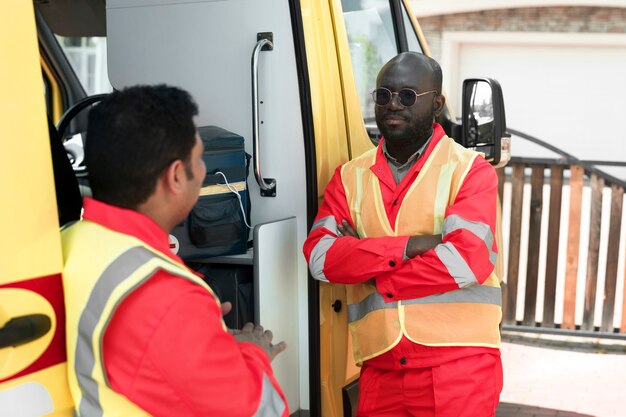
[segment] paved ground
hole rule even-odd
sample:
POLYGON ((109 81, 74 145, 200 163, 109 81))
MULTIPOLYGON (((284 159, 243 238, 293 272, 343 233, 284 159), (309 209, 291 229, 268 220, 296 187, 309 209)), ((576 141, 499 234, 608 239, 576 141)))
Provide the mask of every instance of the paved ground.
POLYGON ((593 353, 567 348, 549 348, 505 342, 502 347, 502 357, 504 369, 504 387, 496 417, 626 417, 626 353, 600 353, 594 348, 593 353))

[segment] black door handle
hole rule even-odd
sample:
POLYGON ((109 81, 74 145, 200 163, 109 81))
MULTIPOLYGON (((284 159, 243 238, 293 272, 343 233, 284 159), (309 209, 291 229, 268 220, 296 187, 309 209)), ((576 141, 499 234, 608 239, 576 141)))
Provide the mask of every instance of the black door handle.
POLYGON ((47 315, 41 314, 32 314, 13 318, 6 323, 0 330, 0 348, 10 347, 15 347, 35 340, 47 334, 51 327, 51 320, 47 315))

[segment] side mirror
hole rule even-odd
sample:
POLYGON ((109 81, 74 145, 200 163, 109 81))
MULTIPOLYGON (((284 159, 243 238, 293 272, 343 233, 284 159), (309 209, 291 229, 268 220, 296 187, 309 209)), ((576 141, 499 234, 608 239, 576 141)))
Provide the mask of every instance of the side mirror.
POLYGON ((510 159, 510 135, 506 133, 506 125, 504 105, 501 87, 497 80, 486 78, 464 79, 462 94, 462 133, 461 144, 466 147, 475 150, 484 154, 486 160, 497 168, 506 165, 510 159))

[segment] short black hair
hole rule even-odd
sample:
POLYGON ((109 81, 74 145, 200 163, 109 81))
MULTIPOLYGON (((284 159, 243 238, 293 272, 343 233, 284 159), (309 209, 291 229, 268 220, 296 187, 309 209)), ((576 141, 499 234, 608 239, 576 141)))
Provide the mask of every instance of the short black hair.
POLYGON ((89 174, 90 184, 94 198, 109 204, 134 210, 149 197, 155 190, 157 179, 169 164, 176 160, 190 161, 191 151, 195 143, 196 127, 192 118, 198 114, 198 107, 188 92, 178 88, 162 84, 153 86, 142 85, 127 88, 112 93, 91 109, 88 119, 88 129, 85 141, 85 160, 89 174))

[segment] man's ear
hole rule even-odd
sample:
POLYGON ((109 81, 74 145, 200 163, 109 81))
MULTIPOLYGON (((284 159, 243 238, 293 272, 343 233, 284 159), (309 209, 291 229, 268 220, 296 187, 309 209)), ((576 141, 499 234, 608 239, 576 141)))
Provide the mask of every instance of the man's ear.
POLYGON ((185 168, 184 163, 180 160, 175 160, 166 167, 159 179, 164 189, 172 193, 177 194, 183 192, 183 177, 185 174, 185 168))
POLYGON ((438 117, 441 113, 443 110, 446 101, 445 96, 441 94, 437 94, 435 97, 435 100, 433 105, 434 107, 435 116, 438 117))

